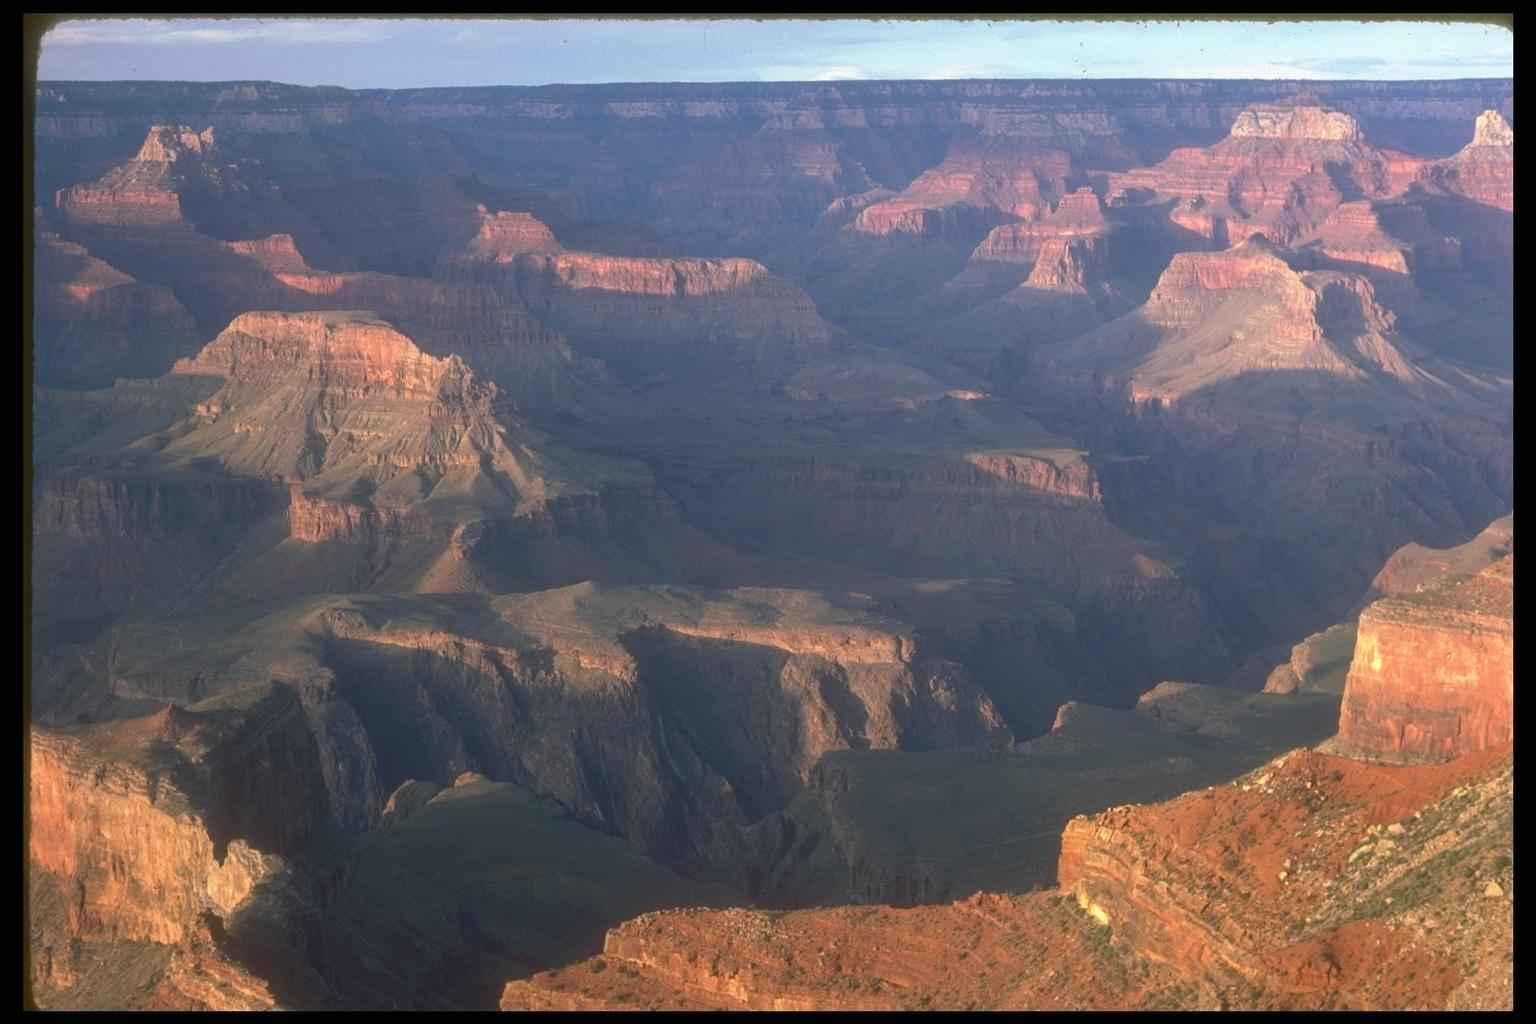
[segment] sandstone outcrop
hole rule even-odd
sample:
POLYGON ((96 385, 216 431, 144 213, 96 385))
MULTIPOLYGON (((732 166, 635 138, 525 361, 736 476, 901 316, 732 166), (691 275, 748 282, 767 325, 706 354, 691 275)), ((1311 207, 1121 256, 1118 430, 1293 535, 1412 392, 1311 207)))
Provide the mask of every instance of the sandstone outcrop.
POLYGON ((975 238, 1003 220, 1032 221, 1049 212, 1054 202, 1066 191, 1064 182, 1073 173, 1071 154, 1058 150, 1033 150, 979 141, 958 142, 940 165, 923 173, 901 193, 863 207, 854 219, 849 230, 875 236, 898 234, 937 237, 975 238))
POLYGON ((152 127, 134 158, 95 183, 59 190, 55 203, 68 219, 90 223, 132 226, 149 226, 182 222, 184 218, 180 192, 187 165, 198 163, 200 158, 214 149, 214 134, 211 127, 200 133, 188 127, 157 125, 152 127))
POLYGON ((328 800, 316 760, 316 749, 296 693, 284 686, 271 686, 191 709, 170 705, 154 715, 101 725, 32 730, 29 788, 31 866, 64 894, 63 932, 67 941, 157 944, 174 948, 165 982, 193 1005, 262 1002, 262 983, 250 979, 241 998, 219 996, 220 983, 207 977, 208 970, 221 971, 222 956, 212 954, 203 916, 210 914, 227 926, 272 887, 282 888, 291 872, 287 861, 328 818, 328 800))
POLYGON ((911 908, 845 907, 790 912, 682 910, 643 915, 609 931, 601 956, 506 985, 502 1009, 911 1008, 1183 1007, 1270 1008, 1512 1006, 1510 962, 1482 967, 1512 933, 1512 910, 1504 897, 1486 914, 1468 896, 1486 878, 1508 879, 1513 784, 1508 754, 1428 769, 1391 769, 1296 750, 1236 780, 1159 805, 1118 807, 1069 823, 1061 842, 1059 891, 1024 895, 980 893, 963 900, 911 908))
POLYGON ((1310 636, 1292 648, 1289 660, 1272 671, 1265 680, 1263 693, 1320 692, 1342 694, 1350 661, 1353 656, 1356 639, 1355 623, 1344 623, 1310 636))
POLYGON ((1143 193, 1175 197, 1185 202, 1174 211, 1174 223, 1205 237, 1235 244, 1260 232, 1276 244, 1291 245, 1341 203, 1355 197, 1382 198, 1403 193, 1426 161, 1370 146, 1356 119, 1342 111, 1298 103, 1294 106, 1258 106, 1238 113, 1226 139, 1209 148, 1178 148, 1158 165, 1113 176, 1112 187, 1120 195, 1143 193))
POLYGON ((1514 200, 1513 173, 1513 128, 1497 110, 1487 110, 1477 116, 1472 140, 1454 156, 1430 165, 1423 174, 1428 181, 1451 192, 1499 209, 1512 212, 1514 200))
POLYGON ((468 252, 469 258, 508 263, 519 254, 533 252, 560 252, 562 247, 549 227, 527 212, 501 211, 491 214, 481 205, 482 222, 476 237, 469 243, 468 252))
POLYGON ((1407 545, 1393 553, 1371 583, 1368 599, 1380 596, 1399 597, 1413 594, 1457 574, 1468 575, 1478 573, 1513 550, 1513 514, 1497 519, 1468 542, 1449 549, 1436 549, 1415 543, 1407 545))
POLYGON ((1509 554, 1470 578, 1456 576, 1433 587, 1375 602, 1361 614, 1358 639, 1345 690, 1337 748, 1353 754, 1403 760, 1446 760, 1510 743, 1513 739, 1513 555, 1509 554))
POLYGON ((833 333, 808 296, 795 285, 772 274, 758 262, 746 259, 665 259, 603 256, 595 253, 569 252, 553 254, 520 253, 496 275, 518 294, 529 310, 570 338, 573 347, 641 380, 656 377, 658 364, 704 367, 743 366, 770 373, 787 370, 827 347, 833 333))
POLYGON ((198 408, 190 424, 161 454, 171 458, 217 458, 231 474, 304 482, 308 492, 351 499, 360 492, 376 506, 402 507, 429 499, 439 488, 454 493, 478 492, 495 504, 511 505, 543 495, 530 453, 503 424, 508 414, 498 413, 496 388, 478 383, 460 358, 431 358, 391 325, 366 313, 250 314, 239 317, 195 358, 177 363, 175 374, 222 376, 226 384, 198 408))
POLYGON ((1289 371, 1363 382, 1383 378, 1415 388, 1433 381, 1404 354, 1407 344, 1395 334, 1395 317, 1381 306, 1368 278, 1336 271, 1295 271, 1274 247, 1257 238, 1220 253, 1181 253, 1176 255, 1141 308, 1070 343, 1064 361, 1069 365, 1088 366, 1126 381, 1132 400, 1172 402, 1240 375, 1289 371))

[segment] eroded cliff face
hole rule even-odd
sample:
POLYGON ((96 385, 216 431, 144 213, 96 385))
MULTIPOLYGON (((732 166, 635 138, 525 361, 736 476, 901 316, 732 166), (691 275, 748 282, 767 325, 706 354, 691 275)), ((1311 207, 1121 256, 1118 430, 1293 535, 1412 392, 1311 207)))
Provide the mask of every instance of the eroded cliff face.
POLYGON ((1272 1005, 1444 1007, 1473 994, 1495 1005, 1508 999, 1508 984, 1486 985, 1477 962, 1487 926, 1503 927, 1507 917, 1503 885, 1484 886, 1506 870, 1495 855, 1507 845, 1512 780, 1506 748, 1435 769, 1388 768, 1296 751, 1231 784, 1154 807, 1125 807, 1071 822, 1063 837, 1060 879, 1085 911, 1138 953, 1233 991, 1259 995, 1272 1005))
POLYGON ((1239 112, 1226 139, 1209 148, 1181 148, 1157 165, 1112 177, 1113 192, 1129 198, 1140 192, 1200 201, 1199 216, 1208 226, 1186 221, 1183 225, 1212 238, 1219 230, 1232 245, 1258 232, 1277 244, 1289 245, 1346 199, 1345 191, 1381 198, 1402 193, 1419 173, 1425 161, 1370 146, 1356 120, 1345 112, 1316 106, 1257 107, 1239 112))
POLYGON ((602 359, 621 372, 644 379, 686 374, 686 367, 746 366, 767 374, 784 373, 827 346, 833 333, 808 296, 792 283, 769 273, 759 262, 745 259, 656 259, 567 252, 557 254, 519 253, 502 273, 503 286, 512 288, 529 309, 569 337, 577 350, 602 359))
POLYGON ((1367 600, 1382 596, 1399 597, 1412 594, 1438 584, 1455 575, 1470 575, 1480 572, 1513 550, 1513 514, 1495 520, 1465 544, 1445 549, 1438 549, 1415 543, 1406 545, 1392 554, 1372 581, 1367 600))
POLYGON ((239 317, 195 358, 176 364, 176 374, 223 376, 226 385, 200 406, 186 428, 161 453, 171 458, 216 458, 233 474, 305 481, 309 491, 384 506, 404 507, 430 497, 440 486, 446 491, 480 491, 507 506, 542 492, 530 452, 517 442, 521 424, 499 408, 496 388, 478 383, 459 357, 429 357, 392 326, 365 313, 280 314, 251 312, 239 317))
POLYGON ((499 1002, 502 1010, 710 1009, 741 1010, 1059 1009, 1170 1005, 1176 976, 1158 967, 1132 975, 1122 953, 1101 944, 1066 901, 1057 896, 988 894, 949 904, 911 908, 865 907, 766 913, 760 911, 691 909, 643 915, 608 932, 601 957, 507 984, 499 1002))
POLYGON ((1071 155, 1066 151, 997 144, 997 140, 962 140, 955 143, 942 163, 925 172, 898 195, 876 201, 860 210, 848 230, 874 236, 901 234, 934 237, 972 238, 1005 220, 1032 221, 1047 213, 1066 190, 1064 182, 1073 172, 1071 155))
POLYGON ((1502 210, 1512 212, 1514 201, 1513 174, 1513 128, 1497 110, 1487 110, 1477 116, 1472 140, 1454 156, 1430 165, 1422 174, 1425 179, 1449 191, 1502 210))
POLYGON ((1338 742, 1340 749, 1357 755, 1406 760, 1446 760, 1513 742, 1513 557, 1511 553, 1470 578, 1443 582, 1435 587, 1376 602, 1362 612, 1357 643, 1345 690, 1338 742))
POLYGON ((1009 735, 1000 717, 957 665, 914 657, 912 637, 864 625, 811 622, 764 625, 688 610, 706 594, 670 596, 583 586, 498 601, 501 617, 515 629, 541 638, 532 647, 491 644, 453 633, 369 629, 357 615, 338 611, 327 617, 328 661, 335 666, 339 691, 358 708, 380 757, 379 777, 387 790, 411 778, 443 785, 470 768, 553 796, 590 822, 618 833, 662 860, 697 868, 702 857, 729 856, 730 830, 782 807, 802 785, 824 751, 852 747, 907 748, 962 745, 1009 735))
POLYGON ((281 493, 266 482, 205 476, 163 477, 108 472, 97 475, 69 472, 38 481, 33 506, 32 592, 34 621, 39 628, 75 621, 87 623, 160 598, 183 595, 200 581, 249 534, 280 514, 284 503, 281 493))
MULTIPOLYGON (((271 1005, 270 993, 254 978, 237 994, 208 977, 209 971, 239 974, 209 942, 205 916, 229 926, 269 890, 283 889, 292 871, 287 861, 330 816, 312 737, 296 693, 276 685, 229 701, 187 709, 170 705, 155 715, 101 725, 51 729, 33 727, 31 742, 29 854, 32 867, 63 895, 63 919, 46 922, 62 931, 51 953, 56 962, 83 943, 149 943, 173 948, 164 985, 179 993, 184 1005, 271 1005)), ((69 972, 60 975, 55 964, 55 987, 68 988, 69 972)))
POLYGON ((1020 896, 981 893, 962 901, 911 908, 849 907, 790 912, 683 910, 644 915, 610 931, 600 957, 507 985, 502 1009, 717 1008, 1085 1007, 1280 1008, 1512 1006, 1512 968, 1499 948, 1512 932, 1509 851, 1513 780, 1507 754, 1431 769, 1391 769, 1295 751, 1236 781, 1159 805, 1117 808, 1069 823, 1061 844, 1061 891, 1020 896))

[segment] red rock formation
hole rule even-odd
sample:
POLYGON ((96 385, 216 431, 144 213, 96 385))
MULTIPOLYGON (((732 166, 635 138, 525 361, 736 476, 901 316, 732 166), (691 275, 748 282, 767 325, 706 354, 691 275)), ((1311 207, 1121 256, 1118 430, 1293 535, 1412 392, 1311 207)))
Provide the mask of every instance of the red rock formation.
POLYGON ((1266 241, 1253 240, 1223 252, 1187 252, 1176 254, 1142 308, 1075 340, 1065 352, 1065 365, 1092 366, 1127 382, 1134 401, 1176 402, 1194 392, 1240 375, 1277 370, 1304 371, 1358 381, 1384 377, 1418 389, 1435 381, 1410 360, 1411 349, 1395 332, 1395 316, 1378 303, 1372 282, 1360 275, 1334 272, 1297 272, 1266 241))
POLYGON ((151 128, 135 157, 93 184, 73 186, 56 194, 56 204, 69 219, 88 223, 145 226, 179 223, 184 218, 179 191, 181 177, 174 165, 185 160, 194 162, 212 150, 214 141, 212 128, 199 133, 190 128, 158 125, 151 128))
POLYGON ((609 931, 602 956, 506 985, 499 1004, 503 1010, 698 1009, 829 1010, 1100 1008, 1144 1004, 1169 991, 1175 978, 1161 968, 1133 978, 1120 952, 1099 947, 1093 930, 1060 896, 987 894, 948 904, 901 909, 886 907, 833 908, 776 914, 758 911, 690 909, 646 914, 609 931))
POLYGON ((282 233, 263 238, 225 243, 231 251, 250 258, 266 269, 274 272, 305 273, 310 271, 291 234, 282 233))
POLYGON ((1120 807, 1069 823, 1061 841, 1060 882, 1086 912, 1139 955, 1234 991, 1259 989, 1269 1005, 1444 1006, 1464 980, 1456 950, 1479 940, 1477 924, 1426 933, 1426 900, 1440 919, 1471 897, 1474 882, 1435 868, 1447 862, 1433 855, 1460 846, 1479 871, 1495 870, 1484 852, 1511 838, 1499 818, 1513 795, 1508 750, 1430 769, 1374 766, 1295 750, 1228 786, 1197 792, 1156 806, 1120 807), (1417 874, 1428 893, 1406 885, 1417 874))
POLYGON ((1106 267, 1105 242, 1099 237, 1073 239, 1050 239, 1042 245, 1037 259, 1023 287, 1030 290, 1067 294, 1088 295, 1107 278, 1106 267))
POLYGON ((502 1009, 783 1009, 1216 1007, 1238 1009, 1509 1007, 1512 1003, 1510 863, 1513 783, 1509 753, 1429 768, 1385 768, 1296 750, 1234 782, 1156 805, 1119 807, 1070 822, 1061 840, 1060 891, 1025 895, 980 893, 958 902, 909 908, 845 907, 777 912, 691 909, 645 914, 609 931, 601 956, 506 985, 502 1009))
POLYGON ((1413 542, 1394 552, 1372 582, 1368 599, 1380 596, 1403 597, 1442 583, 1452 575, 1471 575, 1481 571, 1513 550, 1513 515, 1497 519, 1467 543, 1448 549, 1434 549, 1413 542))
POLYGON ((1420 207, 1407 204, 1384 205, 1367 201, 1340 204, 1318 227, 1311 236, 1320 242, 1321 251, 1334 260, 1365 265, 1405 276, 1419 270, 1452 270, 1460 267, 1462 247, 1456 239, 1444 236, 1430 227, 1420 207), (1389 228, 1383 218, 1391 218, 1389 228))
POLYGON ((1097 477, 1088 463, 1080 459, 1071 461, 1063 466, 1047 459, 1029 455, 997 453, 975 453, 967 456, 966 461, 988 475, 1016 484, 1031 490, 1064 498, 1098 502, 1103 499, 1097 477))
POLYGON ((66 893, 69 933, 81 939, 138 941, 177 945, 191 941, 205 909, 226 918, 250 897, 258 884, 284 871, 281 855, 301 843, 325 813, 325 795, 302 712, 290 693, 276 691, 254 702, 233 729, 226 720, 172 707, 148 718, 66 730, 32 729, 31 744, 29 853, 33 867, 52 876, 66 893))
POLYGON ((877 236, 900 234, 947 237, 972 235, 1006 219, 1033 220, 1049 212, 1052 202, 1065 192, 1064 180, 1072 174, 1072 156, 1061 150, 1034 150, 969 141, 953 147, 943 163, 921 175, 900 194, 864 207, 851 224, 852 231, 877 236))
POLYGON ((796 365, 831 342, 832 329, 819 315, 813 302, 800 288, 749 259, 672 259, 616 257, 580 252, 552 254, 522 253, 504 269, 501 287, 513 287, 532 312, 570 338, 574 347, 632 375, 648 377, 729 365, 740 371, 743 364, 776 372, 796 365))
MULTIPOLYGON (((198 407, 194 427, 170 444, 164 454, 186 458, 219 457, 228 470, 243 475, 307 480, 310 492, 353 499, 361 486, 376 503, 401 507, 425 499, 446 477, 449 488, 472 487, 484 471, 499 479, 485 494, 505 505, 543 493, 527 451, 509 448, 508 428, 498 418, 496 389, 477 382, 459 358, 436 359, 421 352, 407 336, 367 313, 249 314, 237 318, 195 358, 178 362, 175 374, 223 376, 226 385, 198 407)), ((522 429, 518 421, 507 419, 513 432, 522 429)))
POLYGON ((489 260, 496 262, 509 262, 521 253, 538 252, 559 253, 563 248, 549 227, 529 213, 502 211, 492 214, 480 205, 479 210, 482 220, 479 231, 468 245, 467 252, 470 258, 489 260))
POLYGON ((1454 193, 1502 210, 1513 212, 1514 192, 1513 129, 1498 111, 1488 110, 1477 117, 1472 141, 1454 156, 1431 164, 1422 171, 1422 177, 1429 182, 1454 193))
POLYGON ((305 495, 301 484, 290 484, 290 502, 288 510, 289 538, 315 544, 334 541, 360 541, 377 542, 386 537, 429 536, 433 529, 431 521, 418 513, 400 509, 383 509, 311 498, 305 495))
POLYGON ((1034 221, 1002 225, 992 230, 972 254, 971 261, 992 261, 1031 264, 1039 258, 1042 247, 1049 241, 1075 239, 1100 235, 1109 230, 1100 201, 1090 188, 1080 188, 1063 197, 1050 214, 1034 221))
POLYGON ((1112 186, 1117 193, 1146 192, 1203 201, 1203 206, 1186 205, 1175 209, 1174 222, 1205 237, 1235 243, 1260 232, 1272 241, 1287 246, 1320 222, 1332 208, 1349 197, 1341 188, 1375 198, 1403 193, 1424 162, 1368 145, 1355 119, 1337 110, 1298 105, 1253 107, 1238 114, 1226 139, 1208 149, 1180 148, 1153 167, 1113 176, 1112 186))
POLYGON ((1513 557, 1512 553, 1473 576, 1374 603, 1361 614, 1357 644, 1345 691, 1337 743, 1341 750, 1362 755, 1405 760, 1445 760, 1513 742, 1513 557))

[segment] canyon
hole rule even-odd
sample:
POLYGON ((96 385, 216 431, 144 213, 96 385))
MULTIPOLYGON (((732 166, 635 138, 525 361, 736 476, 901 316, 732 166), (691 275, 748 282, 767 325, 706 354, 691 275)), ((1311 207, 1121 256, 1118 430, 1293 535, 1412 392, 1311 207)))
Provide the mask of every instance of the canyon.
POLYGON ((27 822, 31 992, 40 1007, 95 1009, 1494 1008, 1512 1006, 1513 490, 1513 85, 1507 79, 1436 82, 856 82, 357 90, 250 83, 38 83, 33 137, 27 822))

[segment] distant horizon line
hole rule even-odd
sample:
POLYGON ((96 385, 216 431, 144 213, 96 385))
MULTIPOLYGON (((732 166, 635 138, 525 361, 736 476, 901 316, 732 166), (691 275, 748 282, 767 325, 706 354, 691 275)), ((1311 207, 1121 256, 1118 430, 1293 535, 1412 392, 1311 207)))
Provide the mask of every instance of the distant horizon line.
POLYGON ((353 92, 421 91, 445 89, 462 90, 575 88, 593 88, 623 86, 748 86, 795 85, 823 87, 853 85, 928 85, 954 83, 1048 83, 1228 82, 1290 83, 1312 85, 1385 85, 1418 82, 1472 82, 1513 83, 1513 75, 1503 76, 1427 77, 1386 79, 1334 78, 1263 78, 1179 76, 1121 77, 991 77, 969 78, 870 78, 650 81, 624 80, 597 82, 552 82, 533 84, 482 84, 403 86, 348 86, 325 83, 307 84, 269 79, 37 79, 36 85, 118 85, 141 84, 191 85, 272 85, 304 89, 336 89, 353 92))

